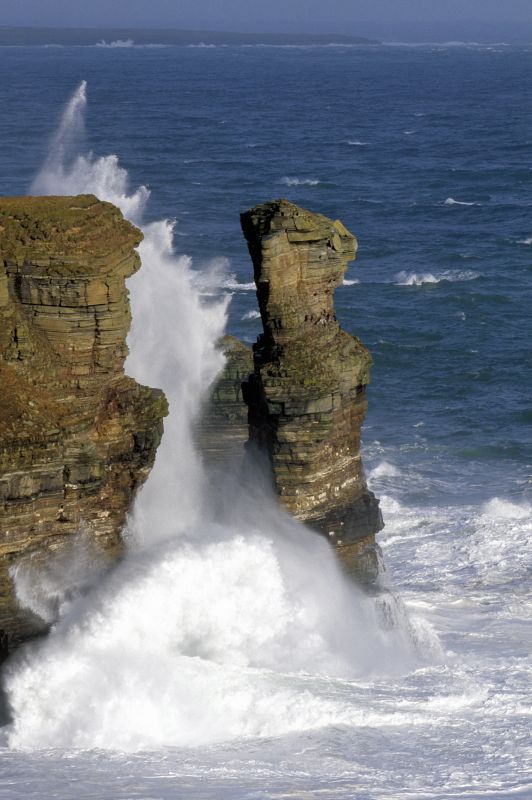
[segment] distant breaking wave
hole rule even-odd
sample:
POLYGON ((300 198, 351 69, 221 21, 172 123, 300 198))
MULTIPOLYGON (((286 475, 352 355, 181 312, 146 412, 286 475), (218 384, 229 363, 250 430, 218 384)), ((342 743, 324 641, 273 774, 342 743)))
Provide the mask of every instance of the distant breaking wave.
POLYGON ((444 202, 444 204, 450 206, 454 205, 469 206, 478 206, 482 204, 475 202, 473 202, 459 201, 451 197, 448 197, 444 202))
POLYGON ((349 140, 348 139, 347 144, 351 146, 359 146, 364 147, 368 145, 368 143, 366 142, 361 141, 357 140, 349 140))
POLYGON ((421 286, 425 284, 436 284, 444 281, 451 282, 458 282, 474 280, 479 277, 480 273, 470 270, 447 270, 437 274, 429 273, 412 273, 405 271, 399 272, 396 277, 395 285, 400 286, 421 286))
POLYGON ((122 40, 119 39, 108 43, 103 39, 94 45, 95 47, 110 48, 129 48, 134 47, 134 42, 132 39, 122 40))
POLYGON ((279 182, 287 186, 297 186, 301 185, 314 186, 318 185, 321 182, 317 179, 301 179, 294 177, 285 176, 279 182))
POLYGON ((347 286, 355 285, 360 283, 360 280, 356 278, 352 279, 350 279, 344 278, 342 285, 347 286))
POLYGON ((89 47, 93 47, 111 49, 124 49, 133 48, 137 49, 152 48, 164 48, 171 45, 160 43, 153 43, 137 44, 131 39, 123 40, 119 39, 108 43, 105 39, 103 39, 93 45, 88 45, 89 47))
POLYGON ((531 236, 524 239, 520 240, 517 241, 518 244, 531 245, 532 245, 532 236, 531 236))

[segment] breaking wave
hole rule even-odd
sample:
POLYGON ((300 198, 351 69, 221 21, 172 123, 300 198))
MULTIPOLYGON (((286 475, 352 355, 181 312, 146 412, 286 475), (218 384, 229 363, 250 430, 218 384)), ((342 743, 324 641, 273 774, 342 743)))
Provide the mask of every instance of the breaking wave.
POLYGON ((286 176, 281 179, 280 183, 290 187, 297 186, 315 186, 321 183, 318 179, 302 179, 295 177, 286 176))
POLYGON ((133 39, 121 40, 119 39, 108 43, 103 39, 97 43, 93 46, 104 48, 130 48, 135 46, 133 39))
POLYGON ((449 197, 444 201, 444 205, 451 206, 455 205, 464 206, 478 206, 482 204, 475 202, 460 201, 455 199, 451 197, 449 197))
MULTIPOLYGON (((195 445, 195 426, 202 403, 224 362, 217 344, 225 326, 229 297, 226 292, 205 302, 189 257, 175 255, 172 224, 164 220, 143 226, 145 238, 139 248, 143 267, 129 282, 133 319, 126 370, 138 381, 164 389, 171 407, 154 467, 136 501, 125 535, 128 554, 119 564, 70 575, 64 562, 52 563, 45 573, 23 563, 13 572, 19 599, 53 626, 50 635, 39 644, 26 647, 7 672, 6 688, 14 719, 8 734, 11 748, 73 747, 136 750, 167 745, 194 745, 252 736, 270 736, 338 724, 360 724, 362 716, 356 705, 329 696, 327 676, 344 678, 394 672, 442 658, 437 638, 425 621, 406 614, 405 607, 390 595, 385 607, 362 593, 344 576, 328 543, 284 514, 250 468, 246 477, 225 475, 221 484, 207 474, 195 445)), ((98 157, 75 154, 76 132, 82 132, 87 85, 83 82, 68 103, 47 160, 35 183, 43 193, 92 192, 119 205, 126 216, 141 225, 147 189, 128 190, 128 177, 115 156, 98 157)), ((230 279, 238 289, 255 288, 230 279)))
POLYGON ((427 284, 436 284, 442 282, 458 282, 474 280, 480 276, 480 273, 470 270, 446 270, 435 274, 431 273, 416 273, 404 271, 399 272, 396 276, 395 284, 399 286, 421 286, 427 284))

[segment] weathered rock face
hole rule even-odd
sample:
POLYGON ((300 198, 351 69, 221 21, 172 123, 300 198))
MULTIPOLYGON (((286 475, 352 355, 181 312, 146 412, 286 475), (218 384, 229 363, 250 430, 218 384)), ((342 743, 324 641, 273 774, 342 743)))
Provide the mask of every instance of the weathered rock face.
POLYGON ((248 437, 248 412, 242 396, 242 385, 248 378, 253 369, 253 354, 251 348, 233 336, 227 335, 221 338, 219 345, 226 358, 225 367, 214 385, 208 402, 200 419, 198 428, 198 443, 203 456, 208 463, 224 467, 237 466, 241 460, 248 437))
POLYGON ((162 432, 162 420, 168 410, 162 392, 142 386, 124 374, 125 342, 130 323, 130 311, 125 279, 137 270, 141 262, 135 249, 143 235, 124 219, 117 208, 90 195, 72 197, 0 198, 0 381, 2 396, 0 407, 0 627, 16 639, 31 632, 36 624, 16 609, 8 567, 26 553, 59 547, 82 526, 107 547, 116 547, 132 497, 149 473, 162 432))
POLYGON ((269 455, 276 488, 284 507, 295 516, 326 535, 337 547, 349 570, 365 581, 374 580, 378 569, 375 535, 383 526, 377 499, 367 488, 360 455, 360 432, 367 405, 366 394, 371 358, 363 343, 340 328, 333 306, 333 292, 342 281, 348 262, 356 256, 356 240, 341 223, 299 208, 284 199, 260 205, 241 215, 242 226, 253 262, 257 294, 264 331, 254 347, 254 372, 245 387, 245 398, 249 408, 250 441, 269 455))

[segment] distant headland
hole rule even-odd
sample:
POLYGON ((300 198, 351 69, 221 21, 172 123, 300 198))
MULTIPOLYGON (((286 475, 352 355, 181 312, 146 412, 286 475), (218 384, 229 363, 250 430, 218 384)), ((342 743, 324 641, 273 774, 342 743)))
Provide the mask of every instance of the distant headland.
POLYGON ((0 46, 35 46, 58 45, 69 46, 112 45, 116 46, 141 45, 204 45, 209 46, 268 45, 272 46, 293 45, 371 45, 380 44, 379 40, 334 33, 315 34, 273 33, 243 33, 196 30, 125 28, 65 28, 43 27, 0 27, 0 46))

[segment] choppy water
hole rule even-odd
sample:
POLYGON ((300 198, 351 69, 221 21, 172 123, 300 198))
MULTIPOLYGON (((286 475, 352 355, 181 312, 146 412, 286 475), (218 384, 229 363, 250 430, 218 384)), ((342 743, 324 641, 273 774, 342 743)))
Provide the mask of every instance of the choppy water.
MULTIPOLYGON (((153 549, 139 548, 122 571, 102 585, 90 602, 68 608, 49 648, 14 671, 15 728, 5 729, 0 758, 0 797, 188 798, 203 797, 475 798, 530 797, 530 536, 532 532, 531 335, 530 49, 495 46, 468 48, 6 48, 1 50, 0 115, 2 192, 23 195, 48 155, 60 110, 81 80, 88 80, 87 142, 80 152, 116 153, 127 173, 120 173, 115 162, 87 158, 65 191, 85 180, 123 201, 130 216, 139 215, 147 197, 134 188, 148 183, 145 256, 183 297, 176 333, 189 331, 200 314, 205 335, 174 357, 176 374, 188 376, 186 385, 165 386, 165 362, 149 365, 149 351, 133 347, 131 370, 165 389, 191 414, 199 387, 216 366, 209 343, 223 323, 224 303, 201 313, 195 286, 219 284, 231 293, 228 329, 251 342, 258 332, 250 265, 238 224, 239 210, 278 195, 340 219, 359 237, 359 254, 335 300, 343 325, 366 341, 375 359, 364 445, 371 486, 381 496, 386 527, 380 538, 391 583, 404 604, 392 608, 396 627, 387 633, 377 626, 374 607, 344 585, 317 541, 294 542, 291 527, 268 507, 251 521, 244 501, 230 524, 195 516, 193 501, 182 515, 155 490, 145 494, 144 511, 164 540, 153 549), (176 218, 174 251, 193 256, 193 264, 172 254, 168 227, 153 220, 176 218), (109 640, 95 651, 93 629, 103 629, 109 640), (172 530, 185 528, 188 542, 172 539, 172 530), (206 357, 203 373, 189 355, 206 357), (312 582, 324 564, 325 579, 315 587, 312 582)), ((149 267, 132 295, 137 325, 150 319, 149 267)), ((182 466, 153 487, 191 479, 182 466)), ((174 440, 187 441, 187 431, 177 426, 174 440)), ((192 470, 195 489, 202 478, 192 470)))

